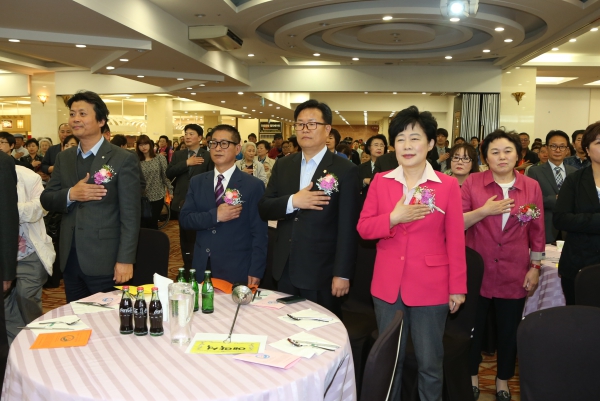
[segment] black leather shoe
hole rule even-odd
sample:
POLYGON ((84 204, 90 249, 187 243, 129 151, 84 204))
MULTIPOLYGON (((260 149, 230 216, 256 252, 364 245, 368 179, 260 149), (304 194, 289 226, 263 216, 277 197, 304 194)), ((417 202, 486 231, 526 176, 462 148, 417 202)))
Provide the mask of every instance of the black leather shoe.
POLYGON ((478 387, 476 386, 472 386, 472 388, 474 399, 476 401, 478 400, 480 395, 480 391, 478 387))
POLYGON ((498 391, 496 394, 496 401, 511 401, 511 395, 509 392, 505 391, 498 391))

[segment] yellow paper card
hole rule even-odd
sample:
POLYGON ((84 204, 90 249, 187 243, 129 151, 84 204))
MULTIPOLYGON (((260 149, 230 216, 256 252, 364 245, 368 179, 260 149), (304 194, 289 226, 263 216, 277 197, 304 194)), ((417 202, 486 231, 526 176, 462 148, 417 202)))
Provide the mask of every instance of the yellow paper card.
POLYGON ((88 343, 92 330, 80 330, 76 331, 70 331, 51 333, 42 333, 38 335, 35 341, 30 348, 31 349, 59 348, 84 346, 88 343))
POLYGON ((189 352, 192 354, 211 354, 218 355, 241 354, 255 354, 259 352, 260 342, 251 342, 225 343, 221 341, 196 341, 189 352))
MULTIPOLYGON (((144 289, 144 294, 152 294, 152 287, 154 287, 154 285, 152 284, 147 284, 142 286, 144 289)), ((138 295, 137 294, 137 286, 129 286, 129 292, 134 296, 138 295)), ((122 291, 123 286, 116 286, 114 287, 122 291)))

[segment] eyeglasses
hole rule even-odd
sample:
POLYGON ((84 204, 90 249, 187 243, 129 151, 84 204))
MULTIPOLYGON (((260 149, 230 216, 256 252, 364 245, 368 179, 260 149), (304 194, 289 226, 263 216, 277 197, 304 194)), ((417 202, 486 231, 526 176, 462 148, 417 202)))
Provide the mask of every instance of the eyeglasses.
POLYGON ((296 131, 300 131, 304 129, 305 126, 308 130, 314 130, 316 129, 318 125, 329 125, 329 124, 318 122, 310 122, 306 123, 295 123, 293 124, 294 128, 296 131))
POLYGON ((384 148, 387 147, 383 144, 371 144, 370 147, 377 148, 384 148))
POLYGON ((548 145, 549 148, 554 151, 554 150, 558 150, 563 151, 569 147, 564 145, 557 146, 559 145, 551 144, 553 145, 548 145))
POLYGON ((472 161, 472 160, 470 157, 466 156, 460 157, 455 155, 451 160, 455 162, 463 161, 464 163, 468 163, 472 161))
POLYGON ((216 149, 217 145, 218 145, 222 148, 220 149, 225 149, 229 148, 230 144, 237 145, 238 143, 231 141, 226 140, 216 141, 211 140, 211 141, 208 142, 208 148, 211 149, 216 149))

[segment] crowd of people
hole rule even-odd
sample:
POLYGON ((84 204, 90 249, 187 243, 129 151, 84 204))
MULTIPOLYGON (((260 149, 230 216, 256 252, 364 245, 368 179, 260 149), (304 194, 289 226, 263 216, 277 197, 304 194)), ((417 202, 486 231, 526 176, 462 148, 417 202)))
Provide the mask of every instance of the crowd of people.
MULTIPOLYGON (((216 278, 259 286, 266 270, 268 241, 267 221, 276 222, 272 268, 278 290, 314 301, 342 317, 341 300, 351 289, 359 237, 378 241, 371 290, 379 331, 383 332, 399 309, 404 313, 403 333, 411 333, 419 368, 419 392, 422 400, 441 400, 443 377, 443 338, 446 315, 456 313, 464 302, 478 302, 469 365, 475 399, 479 396, 478 377, 484 328, 491 305, 495 310, 498 341, 497 400, 511 400, 508 380, 515 374, 516 334, 526 297, 537 289, 545 244, 566 241, 558 267, 567 304, 575 304, 574 280, 580 268, 600 262, 600 121, 570 135, 556 129, 531 145, 529 135, 499 129, 480 138, 454 138, 451 148, 448 131, 439 127, 432 114, 412 106, 397 113, 389 125, 388 135, 376 134, 364 141, 344 138, 333 127, 330 107, 313 99, 300 104, 294 112, 295 135, 285 140, 279 133, 269 142, 251 134, 243 144, 238 129, 225 124, 212 127, 207 135, 199 124, 186 124, 183 136, 173 143, 165 134, 155 142, 146 135, 138 136, 132 152, 124 135, 110 135, 107 106, 94 92, 79 92, 69 99, 70 121, 58 126, 59 143, 0 132, 3 229, 2 246, 6 331, 11 342, 22 327, 41 315, 41 286, 63 274, 67 302, 110 289, 132 278, 140 227, 155 229, 166 197, 171 198, 171 212, 178 221, 183 265, 186 269, 211 270, 216 278), (467 294, 465 245, 477 251, 484 259, 484 279, 479 294, 467 294)), ((391 398, 399 399, 407 335, 403 334, 391 398)))

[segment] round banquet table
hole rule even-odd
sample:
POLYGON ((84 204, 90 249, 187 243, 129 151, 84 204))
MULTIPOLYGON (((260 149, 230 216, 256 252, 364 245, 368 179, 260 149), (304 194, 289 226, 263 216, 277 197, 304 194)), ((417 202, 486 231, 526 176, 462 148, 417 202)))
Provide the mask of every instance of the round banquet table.
MULTIPOLYGON (((120 335, 118 310, 78 315, 93 330, 87 346, 68 348, 29 350, 36 337, 31 330, 22 330, 11 345, 3 386, 2 400, 127 400, 137 399, 152 400, 262 400, 356 400, 356 391, 353 361, 347 331, 341 322, 314 329, 308 332, 342 346, 338 350, 300 359, 294 366, 287 370, 234 360, 232 355, 209 355, 185 354, 185 348, 170 344, 169 322, 164 323, 165 333, 162 337, 120 335)), ((237 334, 268 335, 266 351, 274 349, 269 344, 304 330, 294 325, 281 321, 276 317, 309 308, 333 316, 331 312, 312 302, 304 301, 275 310, 246 305, 241 306, 234 330, 237 334)), ((192 336, 197 332, 229 333, 236 306, 229 295, 216 291, 215 296, 215 312, 211 314, 193 313, 192 336)), ((70 305, 50 311, 37 320, 43 320, 73 314, 70 305)))

